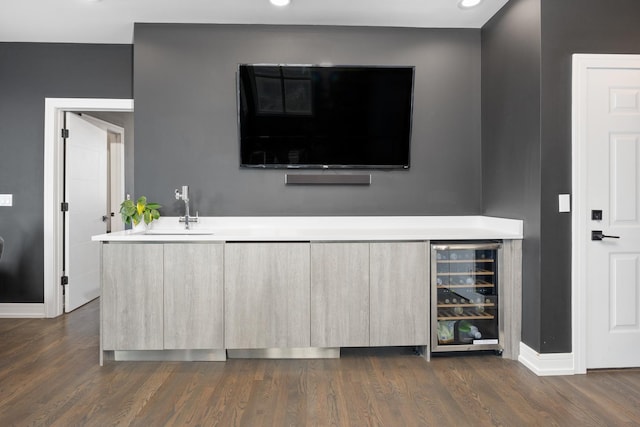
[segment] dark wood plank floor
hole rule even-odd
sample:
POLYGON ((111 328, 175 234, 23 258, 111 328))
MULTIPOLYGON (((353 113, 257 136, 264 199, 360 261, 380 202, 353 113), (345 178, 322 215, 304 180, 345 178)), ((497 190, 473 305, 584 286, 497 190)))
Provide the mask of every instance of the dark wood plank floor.
POLYGON ((100 368, 98 361, 98 302, 94 301, 72 313, 56 319, 0 319, 0 425, 106 426, 111 425, 160 426, 553 426, 595 426, 640 425, 640 370, 596 371, 586 375, 562 377, 537 377, 518 362, 504 360, 493 355, 466 355, 450 357, 435 357, 428 363, 407 349, 345 350, 340 360, 230 360, 226 362, 169 363, 145 362, 111 362, 100 368))

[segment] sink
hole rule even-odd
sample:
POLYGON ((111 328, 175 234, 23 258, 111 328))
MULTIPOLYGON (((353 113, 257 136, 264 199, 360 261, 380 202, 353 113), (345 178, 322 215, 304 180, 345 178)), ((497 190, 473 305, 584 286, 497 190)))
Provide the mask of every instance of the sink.
POLYGON ((190 230, 182 229, 152 229, 144 232, 144 234, 151 235, 211 235, 215 233, 211 230, 201 229, 188 229, 190 230))

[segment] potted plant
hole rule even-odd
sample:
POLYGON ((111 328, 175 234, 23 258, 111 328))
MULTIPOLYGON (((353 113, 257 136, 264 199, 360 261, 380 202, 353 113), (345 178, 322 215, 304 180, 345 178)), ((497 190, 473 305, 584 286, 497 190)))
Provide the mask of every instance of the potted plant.
POLYGON ((147 202, 146 196, 142 196, 135 202, 129 198, 121 203, 120 213, 125 224, 131 224, 136 227, 141 222, 148 226, 153 220, 159 219, 160 215, 159 210, 161 206, 160 204, 147 202))

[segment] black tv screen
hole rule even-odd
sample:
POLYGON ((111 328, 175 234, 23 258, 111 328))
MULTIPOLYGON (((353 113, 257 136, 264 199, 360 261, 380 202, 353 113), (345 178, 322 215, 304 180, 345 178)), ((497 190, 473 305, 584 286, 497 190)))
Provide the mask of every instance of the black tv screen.
POLYGON ((280 168, 409 168, 413 96, 414 66, 329 66, 287 65, 254 65, 240 64, 238 71, 238 117, 241 167, 280 168))

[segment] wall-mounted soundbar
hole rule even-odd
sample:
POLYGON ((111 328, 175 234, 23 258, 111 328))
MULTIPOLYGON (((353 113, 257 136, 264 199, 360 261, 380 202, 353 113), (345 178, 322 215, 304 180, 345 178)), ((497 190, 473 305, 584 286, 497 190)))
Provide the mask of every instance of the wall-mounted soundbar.
POLYGON ((322 174, 285 174, 285 184, 288 185, 371 185, 371 174, 344 174, 340 175, 322 174))

